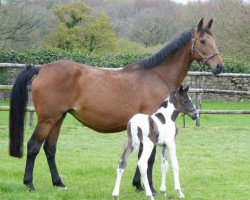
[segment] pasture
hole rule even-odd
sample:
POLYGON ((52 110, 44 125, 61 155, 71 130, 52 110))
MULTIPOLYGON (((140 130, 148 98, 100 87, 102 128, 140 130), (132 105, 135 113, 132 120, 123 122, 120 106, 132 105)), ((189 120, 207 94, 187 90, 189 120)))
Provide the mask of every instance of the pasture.
MULTIPOLYGON (((112 193, 115 181, 117 164, 123 149, 126 133, 124 132, 113 134, 101 134, 83 126, 69 114, 64 122, 58 143, 56 158, 59 172, 63 181, 69 189, 67 190, 60 190, 52 186, 49 170, 43 149, 42 148, 36 160, 34 172, 34 184, 36 191, 30 193, 22 183, 26 157, 26 143, 32 133, 33 128, 26 127, 25 138, 25 153, 24 158, 19 159, 8 156, 8 112, 0 112, 0 199, 72 199, 100 200, 112 199, 112 193)), ((182 124, 182 118, 178 116, 178 121, 179 133, 177 137, 177 155, 180 166, 180 179, 186 199, 197 200, 244 199, 249 199, 250 195, 250 115, 203 115, 201 119, 201 127, 196 128, 194 123, 187 117, 186 128, 181 128, 182 124)), ((137 153, 132 153, 122 181, 120 197, 121 200, 137 200, 146 199, 145 194, 136 192, 132 186, 132 179, 136 164, 137 153)), ((250 109, 250 102, 225 103, 223 102, 205 102, 201 105, 203 109, 250 109)), ((160 173, 160 154, 157 152, 154 168, 154 183, 155 187, 159 192, 161 174, 160 173)), ((171 167, 167 177, 167 192, 168 199, 177 199, 174 189, 172 172, 171 167)), ((155 199, 167 199, 159 193, 155 199)), ((2 106, 8 103, 0 102, 2 106)))

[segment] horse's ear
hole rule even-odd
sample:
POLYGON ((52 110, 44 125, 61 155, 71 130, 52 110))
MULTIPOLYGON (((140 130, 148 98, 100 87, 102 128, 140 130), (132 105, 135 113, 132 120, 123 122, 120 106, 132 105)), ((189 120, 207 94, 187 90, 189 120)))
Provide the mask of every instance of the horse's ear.
POLYGON ((185 87, 183 91, 187 93, 189 89, 189 84, 186 88, 185 87))
POLYGON ((213 19, 211 19, 206 26, 207 29, 211 29, 212 23, 213 23, 213 19))
POLYGON ((203 25, 203 19, 202 17, 197 27, 198 31, 200 31, 202 29, 203 25))

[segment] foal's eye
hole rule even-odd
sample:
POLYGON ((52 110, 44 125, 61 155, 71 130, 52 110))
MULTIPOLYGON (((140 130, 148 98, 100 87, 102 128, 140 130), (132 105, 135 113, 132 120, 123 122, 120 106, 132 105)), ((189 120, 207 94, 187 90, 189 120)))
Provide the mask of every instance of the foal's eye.
POLYGON ((201 44, 205 44, 207 42, 203 39, 201 40, 200 41, 201 44))

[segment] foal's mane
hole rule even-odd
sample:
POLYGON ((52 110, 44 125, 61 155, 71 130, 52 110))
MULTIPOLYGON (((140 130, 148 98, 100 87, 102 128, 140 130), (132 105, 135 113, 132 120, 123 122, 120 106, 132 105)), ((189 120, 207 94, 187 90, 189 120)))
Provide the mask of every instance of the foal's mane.
POLYGON ((150 57, 143 60, 139 61, 140 69, 150 69, 155 67, 160 64, 166 59, 170 57, 177 51, 183 47, 192 39, 194 30, 192 27, 192 29, 184 32, 178 37, 168 44, 157 53, 154 55, 150 57))

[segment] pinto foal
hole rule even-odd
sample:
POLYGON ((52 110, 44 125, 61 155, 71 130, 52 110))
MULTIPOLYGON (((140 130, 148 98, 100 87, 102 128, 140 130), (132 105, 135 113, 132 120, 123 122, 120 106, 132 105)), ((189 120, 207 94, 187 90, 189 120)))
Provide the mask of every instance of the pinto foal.
POLYGON ((127 126, 127 132, 128 136, 123 153, 119 162, 117 170, 117 177, 115 187, 112 194, 115 198, 119 198, 119 192, 121 181, 121 179, 125 169, 129 155, 134 149, 138 149, 141 143, 143 146, 143 151, 138 163, 138 165, 144 184, 146 195, 150 200, 154 200, 149 184, 147 176, 147 163, 155 144, 162 146, 162 152, 161 156, 162 160, 161 166, 162 176, 160 191, 166 195, 166 175, 168 168, 168 162, 166 156, 166 149, 168 149, 174 174, 175 189, 179 198, 184 198, 184 194, 181 190, 179 178, 179 166, 176 153, 175 137, 177 133, 177 130, 175 122, 177 117, 180 112, 183 112, 188 115, 195 121, 199 115, 197 110, 193 106, 190 96, 187 94, 189 87, 188 85, 185 89, 184 90, 182 85, 177 91, 172 93, 161 105, 159 109, 152 115, 141 114, 141 113, 134 115, 130 120, 127 126))

